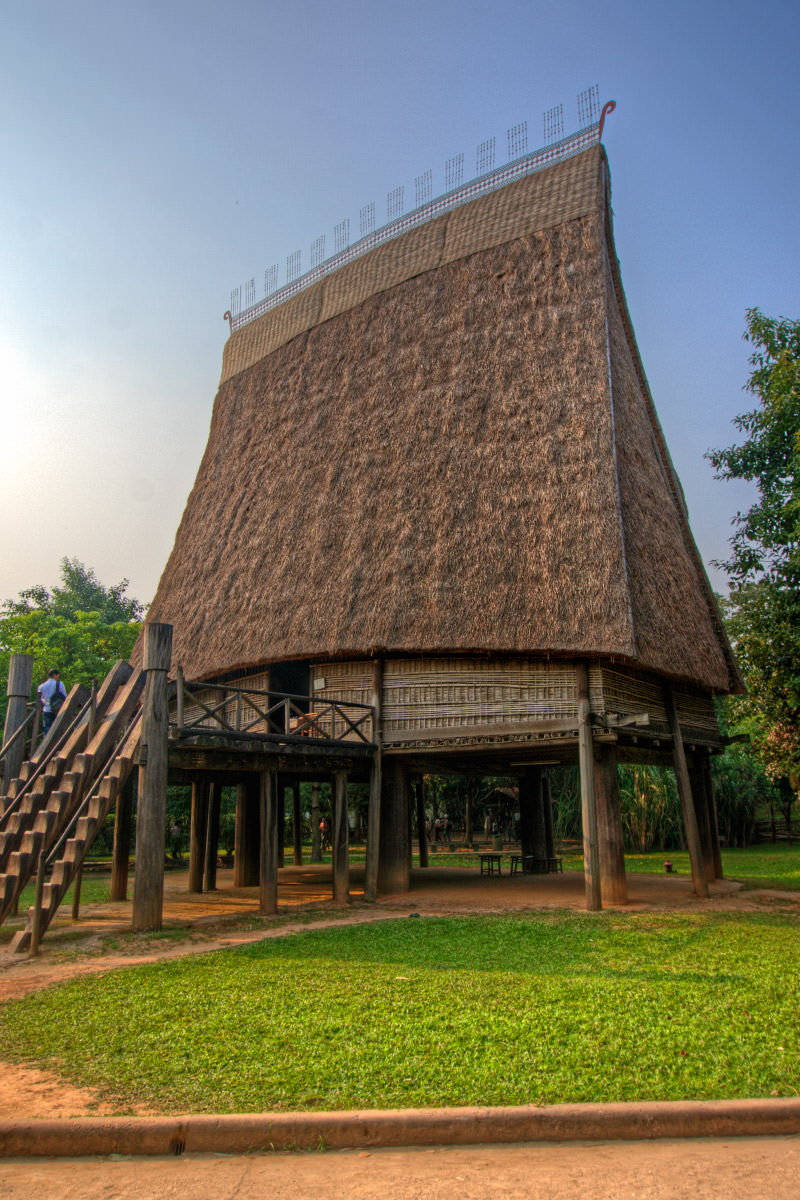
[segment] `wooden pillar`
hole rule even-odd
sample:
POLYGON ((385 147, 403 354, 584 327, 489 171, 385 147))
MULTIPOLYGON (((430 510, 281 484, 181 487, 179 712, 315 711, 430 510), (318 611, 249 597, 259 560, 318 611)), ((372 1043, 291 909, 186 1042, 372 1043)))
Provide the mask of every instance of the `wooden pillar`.
POLYGON ((221 788, 217 783, 211 783, 209 794, 208 817, 204 858, 204 892, 216 890, 217 860, 218 856, 221 800, 221 788))
POLYGON ((292 816, 293 838, 293 857, 294 865, 301 866, 303 862, 302 839, 301 789, 299 780, 295 779, 292 784, 292 816))
POLYGON ((397 893, 409 891, 410 877, 408 860, 409 816, 409 767, 402 758, 391 758, 383 762, 382 777, 380 827, 379 835, 380 847, 378 870, 378 890, 387 893, 397 893))
POLYGON ((127 893, 132 826, 132 817, 136 783, 135 774, 132 772, 118 796, 115 810, 110 897, 111 901, 126 901, 127 893))
POLYGON ((260 830, 260 885, 259 912, 263 915, 277 914, 277 840, 278 836, 277 803, 277 773, 272 767, 259 772, 260 830))
POLYGON ((708 805, 709 821, 711 832, 711 840, 714 865, 714 878, 723 879, 723 875, 716 803, 713 781, 710 765, 710 753, 705 749, 702 753, 703 759, 703 767, 708 805))
POLYGON ((165 830, 166 812, 168 729, 167 674, 171 662, 172 625, 147 621, 143 628, 145 685, 143 694, 137 817, 135 877, 133 908, 133 928, 137 931, 156 931, 162 928, 164 871, 166 844, 165 830))
POLYGON ((253 774, 237 787, 235 829, 234 874, 234 887, 258 886, 259 881, 260 839, 259 783, 257 774, 253 774))
POLYGON ((338 771, 334 774, 332 786, 332 807, 333 811, 332 854, 333 898, 335 904, 344 905, 350 902, 349 881, 349 829, 348 806, 348 779, 346 771, 338 771))
POLYGON ((542 795, 544 814, 547 851, 547 858, 554 858, 556 853, 553 819, 550 772, 545 768, 542 773, 542 795))
POLYGON ((312 830, 312 836, 311 863, 322 863, 322 855, 320 825, 320 814, 319 803, 320 787, 319 783, 315 781, 312 785, 311 820, 312 830))
POLYGON ((703 852, 703 862, 706 880, 714 880, 716 873, 714 859, 714 845, 712 845, 710 801, 705 784, 705 774, 702 751, 696 751, 688 762, 688 778, 692 787, 692 799, 694 803, 694 817, 697 821, 697 831, 700 836, 700 846, 703 852))
POLYGON ((548 857, 542 799, 542 768, 532 767, 519 777, 521 851, 523 856, 543 859, 548 857))
POLYGON ((690 779, 685 755, 682 736, 671 686, 665 682, 663 689, 666 713, 673 742, 673 754, 674 766, 681 805, 687 846, 689 852, 694 890, 699 897, 708 897, 709 893, 702 848, 693 799, 690 779))
POLYGON ((594 790, 594 767, 592 737, 590 719, 589 677, 587 665, 579 661, 575 666, 578 719, 578 742, 579 756, 586 906, 589 911, 601 910, 600 872, 598 851, 596 810, 594 790))
POLYGON ((429 864, 425 809, 425 790, 424 777, 421 775, 416 785, 417 831, 419 850, 419 864, 421 868, 428 868, 429 864))
POLYGON ((377 748, 374 753, 370 774, 370 785, 368 807, 364 897, 367 902, 374 902, 377 897, 381 840, 382 753, 382 712, 383 660, 374 660, 372 672, 372 685, 370 702, 374 710, 374 725, 372 733, 372 739, 377 748))
POLYGON ((619 797, 617 762, 615 752, 607 747, 595 750, 594 765, 594 786, 596 809, 600 889, 603 903, 620 905, 628 902, 624 854, 624 846, 619 797))
POLYGON ((189 859, 189 873, 188 892, 202 894, 203 886, 209 813, 210 785, 207 780, 200 779, 192 784, 190 834, 189 859))
MULTIPOLYGON (((23 724, 27 716, 27 706, 32 688, 34 656, 25 654, 14 654, 10 656, 7 689, 8 698, 2 742, 3 746, 23 724)), ((1 796, 7 793, 12 780, 17 778, 24 758, 25 734, 21 734, 6 753, 0 767, 3 770, 1 796)))
POLYGON ((284 864, 285 846, 285 788, 286 786, 285 777, 278 775, 277 800, 277 864, 278 868, 283 868, 284 864))

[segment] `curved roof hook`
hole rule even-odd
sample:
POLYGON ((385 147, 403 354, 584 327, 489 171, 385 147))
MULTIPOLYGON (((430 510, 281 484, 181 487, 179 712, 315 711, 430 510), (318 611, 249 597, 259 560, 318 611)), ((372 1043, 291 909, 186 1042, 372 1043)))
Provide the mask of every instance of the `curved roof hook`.
POLYGON ((605 103, 601 112, 599 126, 598 139, 602 141, 603 132, 606 116, 613 112, 616 107, 616 102, 612 100, 605 103))

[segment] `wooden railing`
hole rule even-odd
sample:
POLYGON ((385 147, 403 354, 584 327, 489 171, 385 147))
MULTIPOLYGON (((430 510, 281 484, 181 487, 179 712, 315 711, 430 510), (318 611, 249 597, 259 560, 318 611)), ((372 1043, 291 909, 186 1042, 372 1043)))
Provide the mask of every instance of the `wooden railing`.
POLYGON ((170 706, 170 726, 177 737, 211 732, 258 738, 304 738, 356 742, 366 745, 373 744, 374 710, 370 705, 300 695, 288 694, 209 683, 187 683, 179 668, 174 687, 174 700, 170 706))

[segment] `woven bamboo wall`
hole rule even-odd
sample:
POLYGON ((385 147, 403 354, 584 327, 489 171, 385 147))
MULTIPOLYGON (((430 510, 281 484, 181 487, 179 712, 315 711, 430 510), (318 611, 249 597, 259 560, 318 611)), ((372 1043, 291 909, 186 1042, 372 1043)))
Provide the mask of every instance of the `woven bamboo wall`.
MULTIPOLYGON (((570 662, 496 661, 462 658, 416 658, 387 660, 384 665, 383 706, 383 733, 386 746, 409 739, 441 738, 443 731, 459 733, 480 727, 519 726, 521 732, 539 722, 576 717, 577 705, 574 665, 570 662)), ((661 682, 613 668, 596 666, 590 669, 590 706, 596 714, 624 716, 648 712, 652 732, 668 733, 661 682)), ((321 697, 370 704, 373 665, 369 661, 316 663, 312 675, 325 685, 314 692, 321 697)), ((718 732, 713 700, 708 696, 690 689, 675 689, 675 699, 681 725, 688 736, 693 732, 705 739, 716 739, 718 732)))

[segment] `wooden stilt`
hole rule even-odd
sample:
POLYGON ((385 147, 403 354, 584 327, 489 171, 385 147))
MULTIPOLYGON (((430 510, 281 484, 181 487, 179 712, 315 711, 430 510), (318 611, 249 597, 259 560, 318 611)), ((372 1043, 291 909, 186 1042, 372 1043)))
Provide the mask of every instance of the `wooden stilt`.
POLYGON ((164 870, 166 847, 165 827, 166 809, 168 731, 167 675, 171 658, 172 626, 148 621, 144 627, 144 656, 143 665, 146 677, 142 703, 142 714, 136 843, 135 883, 133 905, 133 928, 137 931, 156 931, 162 928, 164 870))
POLYGON ((82 882, 83 866, 81 865, 77 870, 73 884, 73 893, 71 915, 71 919, 76 922, 79 918, 82 882))
POLYGON ((319 783, 315 782, 312 785, 312 796, 311 813, 312 835, 311 863, 322 863, 322 843, 320 827, 320 809, 319 805, 320 787, 319 783))
POLYGON ((333 836, 332 841, 333 899, 335 904, 344 905, 350 902, 349 881, 349 830, 347 784, 347 773, 342 770, 334 774, 332 791, 333 801, 333 836))
POLYGON ((204 861, 204 892, 216 891, 217 862, 218 858, 221 800, 221 787, 213 782, 210 787, 208 809, 208 817, 204 861))
POLYGON ((135 773, 132 773, 117 799, 115 815, 110 896, 111 901, 126 901, 127 892, 131 844, 133 807, 135 802, 135 790, 136 784, 135 773))
POLYGON ((234 864, 234 887, 248 887, 257 886, 259 882, 260 840, 259 782, 257 774, 253 774, 237 787, 234 864))
POLYGON ((277 799, 277 864, 278 868, 283 868, 285 855, 285 828, 286 824, 285 813, 285 790, 286 788, 285 777, 278 776, 277 799))
POLYGON ((550 772, 545 768, 542 773, 542 794, 544 813, 547 851, 547 857, 552 858, 556 857, 556 852, 553 819, 550 772))
POLYGON ((711 822, 704 767, 700 753, 694 753, 687 761, 691 788, 704 866, 707 880, 712 882, 715 878, 715 867, 712 840, 711 822))
POLYGON ((428 868, 429 864, 425 808, 425 788, 424 777, 420 776, 416 786, 417 812, 417 831, 419 851, 419 864, 421 868, 428 868))
POLYGON ((293 857, 294 865, 302 865, 303 861, 302 836, 301 793, 299 780, 294 780, 292 784, 292 817, 293 839, 293 857))
POLYGON ((380 830, 381 822, 382 768, 382 711, 383 665, 382 660, 373 661, 371 696, 370 700, 375 713, 372 741, 377 747, 372 762, 370 774, 370 785, 368 807, 364 897, 367 902, 374 902, 377 896, 381 839, 380 830))
POLYGON ((673 760, 683 817, 684 828, 690 859, 694 890, 699 897, 706 898, 709 894, 703 855, 682 736, 671 686, 665 682, 663 689, 666 713, 673 742, 673 760))
POLYGON ((716 879, 723 879, 723 873, 716 803, 714 787, 710 764, 710 754, 706 749, 703 753, 703 766, 708 804, 709 820, 711 831, 711 839, 714 864, 714 875, 716 879))
POLYGON ((410 881, 408 858, 409 821, 409 768, 402 759, 394 758, 383 761, 381 800, 380 831, 380 849, 378 871, 378 890, 391 894, 409 891, 410 881))
POLYGON ((200 780, 192 784, 189 862, 189 876, 188 889, 190 893, 202 893, 204 876, 209 810, 210 786, 207 780, 200 780))
POLYGON ((624 854, 624 844, 620 808, 616 757, 613 751, 604 748, 595 750, 594 763, 594 788, 596 809, 600 889, 603 903, 619 905, 627 903, 628 898, 624 854))
POLYGON ((519 778, 521 851, 524 858, 544 859, 548 857, 547 852, 546 834, 542 800, 542 768, 534 767, 525 771, 519 778))
POLYGON ((261 830, 260 845, 260 885, 259 912, 263 915, 275 914, 278 908, 277 901, 277 777, 274 768, 259 772, 261 830))
POLYGON ((590 720, 589 678, 587 664, 580 662, 575 665, 578 714, 578 735, 581 793, 586 903, 587 910, 596 911, 602 908, 595 799, 594 790, 594 769, 592 736, 590 720))

